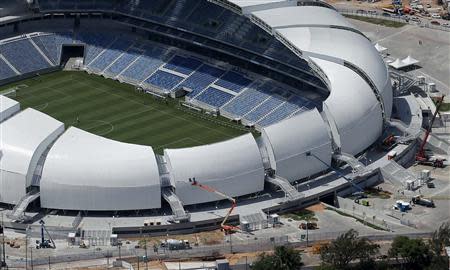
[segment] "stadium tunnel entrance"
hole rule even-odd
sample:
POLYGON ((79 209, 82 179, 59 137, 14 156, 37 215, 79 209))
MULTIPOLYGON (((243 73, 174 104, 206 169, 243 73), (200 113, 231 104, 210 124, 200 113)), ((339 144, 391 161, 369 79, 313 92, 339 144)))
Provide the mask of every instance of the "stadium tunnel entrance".
POLYGON ((84 63, 85 46, 82 44, 75 44, 73 45, 62 45, 60 64, 61 66, 65 66, 69 61, 71 59, 81 59, 84 63))

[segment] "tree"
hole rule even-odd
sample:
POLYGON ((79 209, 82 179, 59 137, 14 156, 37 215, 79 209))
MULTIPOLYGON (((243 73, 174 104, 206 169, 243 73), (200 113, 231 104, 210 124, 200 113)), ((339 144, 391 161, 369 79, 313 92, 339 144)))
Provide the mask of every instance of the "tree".
POLYGON ((255 261, 252 267, 253 270, 295 270, 299 269, 302 265, 301 255, 300 252, 292 248, 283 246, 279 246, 275 248, 275 252, 271 255, 265 254, 267 253, 262 253, 259 257, 257 261, 255 261))
POLYGON ((394 240, 388 253, 389 256, 396 259, 402 267, 408 267, 404 269, 423 269, 429 265, 432 257, 430 252, 430 248, 423 240, 419 239, 411 239, 405 236, 397 236, 394 240), (402 261, 398 260, 402 258, 402 261))
POLYGON ((323 264, 332 266, 333 269, 348 269, 351 262, 358 260, 361 266, 372 261, 374 256, 379 252, 379 245, 373 243, 366 238, 360 237, 357 231, 352 229, 341 235, 335 240, 321 248, 321 257, 323 264))
POLYGON ((434 232, 431 238, 428 242, 432 253, 432 262, 429 269, 443 269, 449 265, 448 256, 443 255, 443 250, 445 246, 450 246, 450 223, 443 223, 439 228, 439 229, 434 232))

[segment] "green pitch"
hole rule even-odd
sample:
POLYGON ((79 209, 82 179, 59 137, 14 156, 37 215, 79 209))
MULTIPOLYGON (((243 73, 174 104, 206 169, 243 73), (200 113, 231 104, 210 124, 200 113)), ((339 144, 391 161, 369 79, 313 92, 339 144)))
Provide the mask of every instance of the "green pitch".
POLYGON ((20 85, 14 98, 21 103, 21 109, 31 107, 47 114, 65 123, 66 128, 73 126, 104 137, 124 142, 153 146, 155 152, 161 154, 164 148, 178 148, 195 146, 217 142, 232 138, 248 132, 241 125, 235 124, 226 119, 210 116, 189 110, 179 105, 179 101, 170 99, 165 101, 154 98, 151 94, 137 93, 133 86, 121 83, 83 72, 65 72, 61 71, 29 79, 1 87, 0 91, 20 85))

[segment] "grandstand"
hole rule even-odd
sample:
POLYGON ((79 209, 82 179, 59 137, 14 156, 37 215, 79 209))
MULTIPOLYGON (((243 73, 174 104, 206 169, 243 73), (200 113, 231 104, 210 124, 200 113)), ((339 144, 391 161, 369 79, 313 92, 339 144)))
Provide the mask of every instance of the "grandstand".
MULTIPOLYGON (((200 55, 195 55, 191 53, 159 44, 138 40, 136 36, 122 36, 116 39, 113 34, 101 34, 83 31, 77 33, 77 39, 73 38, 74 33, 41 33, 25 35, 19 39, 6 40, 1 46, 4 58, 9 64, 21 74, 25 74, 37 70, 58 66, 63 46, 74 44, 86 46, 85 68, 90 72, 125 81, 134 82, 145 89, 160 91, 167 94, 181 88, 190 89, 186 99, 192 103, 219 111, 221 107, 235 99, 239 99, 240 94, 245 90, 251 91, 248 87, 255 82, 267 79, 247 71, 247 75, 236 68, 222 63, 218 66, 217 61, 210 63, 200 55), (28 52, 24 55, 17 55, 16 47, 28 52), (25 63, 30 58, 35 61, 25 63)), ((291 116, 302 107, 311 101, 307 100, 303 103, 291 103, 290 99, 300 93, 292 94, 299 91, 285 85, 277 86, 276 81, 266 82, 266 87, 271 87, 267 91, 263 89, 259 95, 268 95, 265 101, 249 114, 240 114, 232 113, 234 118, 242 118, 246 124, 262 127, 275 123, 291 116)), ((18 75, 5 65, 4 78, 11 78, 18 75)), ((259 87, 253 90, 259 91, 259 87)))
MULTIPOLYGON (((2 172, 10 170, 6 161, 15 158, 14 146, 20 146, 26 138, 14 137, 16 130, 35 135, 29 148, 30 156, 15 161, 25 168, 20 171, 21 179, 17 181, 9 174, 2 174, 0 203, 19 204, 32 196, 39 197, 41 208, 80 211, 120 211, 154 209, 157 215, 169 204, 174 217, 190 218, 183 207, 196 210, 196 205, 216 202, 222 199, 197 190, 189 184, 188 178, 195 177, 231 196, 246 197, 251 205, 258 194, 274 184, 293 196, 285 196, 296 206, 309 202, 328 192, 343 191, 349 184, 346 180, 300 195, 291 184, 326 171, 337 154, 355 155, 364 151, 381 136, 385 122, 390 118, 392 105, 392 90, 386 67, 369 40, 332 9, 318 6, 297 6, 297 1, 285 0, 249 1, 227 0, 164 0, 144 1, 70 0, 66 1, 40 0, 30 4, 29 16, 5 23, 0 29, 0 82, 6 90, 16 85, 23 85, 15 97, 25 111, 2 110, 2 126, 10 135, 6 139, 10 149, 0 161, 2 172), (71 57, 82 59, 81 72, 53 72, 64 68, 71 57), (41 127, 37 130, 28 130, 27 121, 41 127), (125 193, 128 201, 110 200, 125 193), (5 185, 13 185, 14 195, 4 189, 5 185), (35 122, 29 110, 41 117, 35 122), (40 109, 50 120, 35 111, 40 109)), ((14 102, 4 97, 5 104, 14 102)))

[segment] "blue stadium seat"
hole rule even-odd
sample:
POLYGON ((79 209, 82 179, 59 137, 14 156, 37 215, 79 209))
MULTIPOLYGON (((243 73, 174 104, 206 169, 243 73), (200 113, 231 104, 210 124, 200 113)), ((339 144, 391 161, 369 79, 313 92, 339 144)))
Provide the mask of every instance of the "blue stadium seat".
POLYGON ((113 75, 117 75, 121 72, 126 68, 142 54, 142 51, 136 48, 132 48, 125 53, 105 71, 113 75))
POLYGON ((77 40, 75 40, 75 43, 81 43, 88 44, 85 55, 85 64, 89 64, 93 59, 112 43, 115 38, 113 34, 97 32, 92 33, 90 32, 80 32, 77 36, 77 40))
POLYGON ((122 73, 121 76, 123 76, 139 82, 143 81, 145 79, 162 65, 165 63, 163 59, 167 51, 159 47, 148 47, 142 56, 122 73))
POLYGON ((52 65, 48 63, 45 59, 39 52, 32 44, 28 38, 19 40, 7 43, 0 46, 0 50, 5 58, 22 74, 39 71, 43 69, 50 68, 52 65))
POLYGON ((204 64, 195 72, 180 85, 183 87, 187 87, 193 91, 189 94, 190 97, 194 97, 207 87, 221 76, 222 76, 225 71, 221 69, 214 67, 210 65, 204 64))
POLYGON ((184 57, 177 55, 175 55, 164 67, 164 68, 179 72, 186 75, 189 75, 201 65, 202 63, 201 61, 190 57, 184 57))
POLYGON ((61 52, 63 44, 71 44, 73 41, 72 37, 72 33, 67 32, 65 33, 58 33, 54 34, 44 35, 37 36, 32 38, 33 41, 50 60, 56 65, 58 65, 60 61, 61 52))
POLYGON ((257 106, 266 99, 270 97, 270 95, 253 88, 249 88, 243 92, 238 96, 231 102, 224 107, 223 110, 234 115, 239 116, 243 116, 257 106))
POLYGON ((254 110, 247 114, 244 118, 251 122, 257 123, 255 122, 257 122, 263 117, 273 110, 277 107, 281 105, 284 101, 280 99, 275 97, 271 97, 259 106, 254 110))
POLYGON ((278 122, 288 117, 294 113, 295 111, 299 109, 296 105, 288 102, 286 102, 280 106, 268 115, 259 121, 258 124, 264 127, 278 122))
POLYGON ((9 78, 13 77, 17 75, 6 63, 3 59, 0 58, 0 80, 8 79, 9 78))
POLYGON ((220 86, 235 92, 238 93, 246 87, 251 83, 251 80, 245 77, 244 75, 234 71, 229 71, 218 80, 215 84, 216 85, 220 86))
POLYGON ((121 38, 119 39, 118 39, 113 43, 111 45, 108 49, 104 50, 102 54, 89 64, 89 67, 102 71, 106 68, 118 58, 125 51, 133 44, 133 41, 129 39, 125 38, 121 38))
POLYGON ((171 90, 183 80, 184 78, 164 71, 158 70, 148 78, 145 82, 149 84, 151 84, 165 90, 171 90))
POLYGON ((234 97, 233 95, 222 91, 218 89, 213 87, 210 87, 204 91, 199 95, 195 98, 195 99, 210 105, 218 108, 222 106, 229 101, 234 97))

